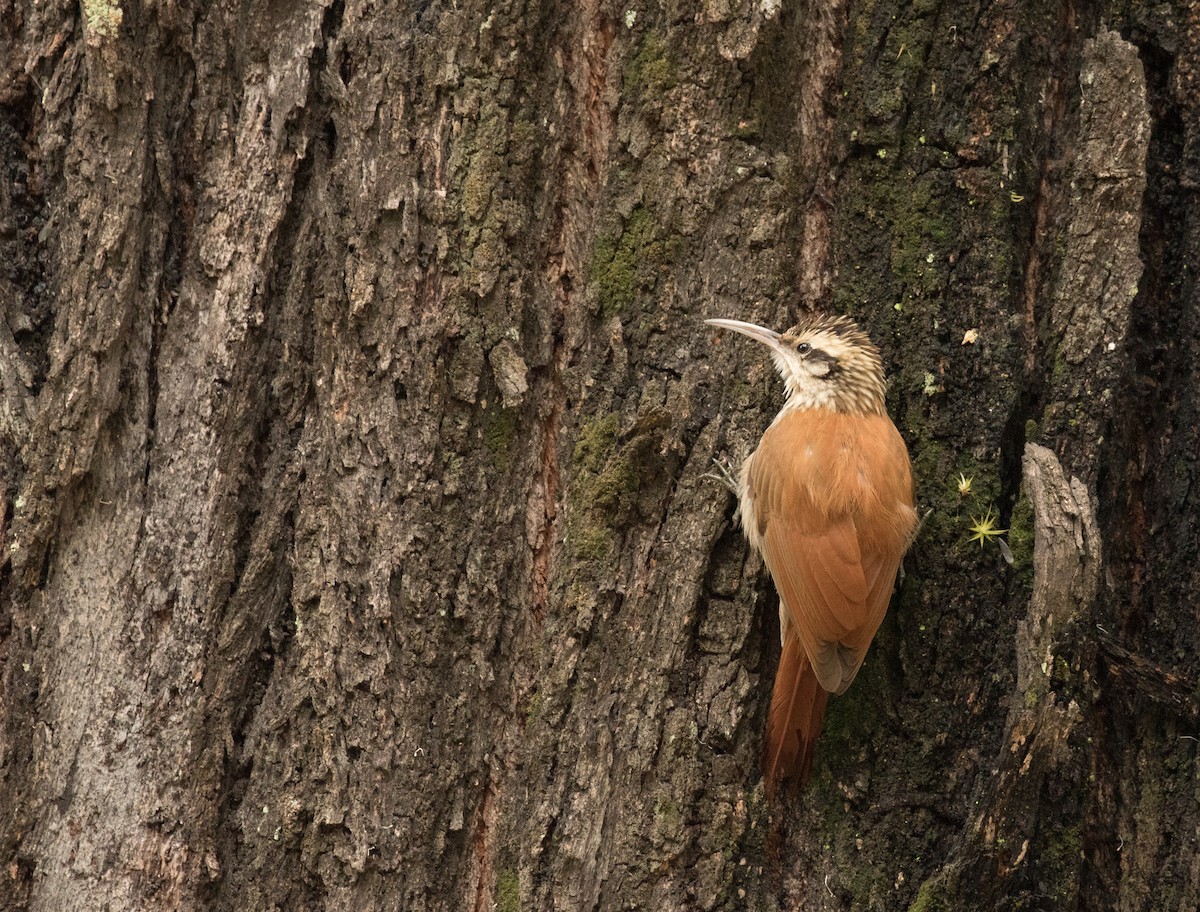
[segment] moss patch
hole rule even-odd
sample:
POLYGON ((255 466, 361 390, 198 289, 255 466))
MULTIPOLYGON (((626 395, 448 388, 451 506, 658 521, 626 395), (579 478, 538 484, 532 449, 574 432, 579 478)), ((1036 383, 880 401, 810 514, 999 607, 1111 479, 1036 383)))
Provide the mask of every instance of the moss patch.
POLYGON ((619 424, 619 420, 617 414, 609 414, 594 421, 581 425, 572 454, 572 461, 577 467, 593 472, 600 472, 616 442, 619 424))
POLYGON ((575 556, 585 561, 601 561, 611 558, 617 547, 620 532, 638 519, 651 515, 667 477, 658 454, 662 443, 661 431, 666 414, 653 410, 642 415, 632 428, 622 434, 617 414, 609 414, 581 425, 572 454, 575 472, 568 501, 571 511, 567 518, 568 547, 575 556))
POLYGON ((491 411, 485 423, 484 438, 487 448, 492 455, 495 465, 502 470, 507 469, 511 463, 513 447, 517 431, 517 419, 515 411, 511 409, 498 408, 491 411))
POLYGON ((1079 881, 1079 870, 1082 859, 1082 837, 1078 826, 1056 827, 1049 835, 1039 866, 1042 875, 1039 880, 1059 904, 1059 908, 1068 908, 1077 897, 1079 881))
POLYGON ((602 561, 611 556, 617 546, 616 531, 636 499, 640 485, 640 476, 630 448, 619 447, 618 434, 619 420, 617 415, 610 414, 581 426, 572 455, 572 460, 577 469, 571 498, 572 510, 568 518, 568 545, 575 556, 584 561, 602 561))
POLYGON ((674 86, 676 81, 673 74, 673 69, 666 45, 661 39, 649 33, 642 42, 638 52, 629 62, 623 75, 623 93, 637 100, 643 100, 647 98, 660 95, 674 86))
POLYGON ((678 242, 657 238, 654 218, 646 208, 640 206, 632 212, 619 233, 601 236, 595 243, 588 274, 600 313, 607 317, 626 311, 634 302, 639 292, 652 288, 656 281, 658 269, 671 258, 678 242))
POLYGON ((922 883, 914 902, 909 907, 908 912, 951 912, 958 907, 953 890, 948 887, 945 872, 940 872, 922 883))
POLYGON ((1017 572, 1029 574, 1029 581, 1032 582, 1033 555, 1035 532, 1033 508, 1023 491, 1013 508, 1009 523, 1008 542, 1014 558, 1014 568, 1017 572))
POLYGON ((496 912, 520 912, 521 908, 519 878, 516 872, 509 870, 505 870, 498 873, 495 897, 495 906, 496 912))

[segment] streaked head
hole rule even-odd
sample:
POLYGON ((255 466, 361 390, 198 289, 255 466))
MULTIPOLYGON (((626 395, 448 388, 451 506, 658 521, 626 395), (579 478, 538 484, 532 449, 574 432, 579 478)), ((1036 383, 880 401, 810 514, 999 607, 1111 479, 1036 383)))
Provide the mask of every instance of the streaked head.
POLYGON ((757 325, 734 320, 715 319, 705 320, 707 324, 741 333, 767 346, 786 387, 788 400, 784 408, 827 408, 838 412, 858 414, 882 414, 884 410, 884 387, 882 363, 878 349, 850 318, 840 316, 813 315, 781 334, 757 325))

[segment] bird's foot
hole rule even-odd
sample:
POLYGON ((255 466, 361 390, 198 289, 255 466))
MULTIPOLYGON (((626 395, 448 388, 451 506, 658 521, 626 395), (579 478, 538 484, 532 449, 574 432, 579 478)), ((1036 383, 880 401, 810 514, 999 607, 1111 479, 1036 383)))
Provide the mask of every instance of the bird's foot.
POLYGON ((914 545, 922 532, 927 521, 932 514, 933 509, 929 508, 919 520, 916 526, 910 535, 905 547, 906 551, 914 545))
POLYGON ((910 535, 905 547, 905 553, 901 559, 897 584, 897 588, 903 584, 906 576, 905 562, 908 551, 916 541, 920 535, 926 523, 934 510, 928 509, 920 519, 913 531, 910 535))
POLYGON ((722 484, 736 497, 739 492, 739 486, 736 474, 727 456, 722 455, 714 458, 712 470, 706 473, 702 477, 714 480, 722 484))

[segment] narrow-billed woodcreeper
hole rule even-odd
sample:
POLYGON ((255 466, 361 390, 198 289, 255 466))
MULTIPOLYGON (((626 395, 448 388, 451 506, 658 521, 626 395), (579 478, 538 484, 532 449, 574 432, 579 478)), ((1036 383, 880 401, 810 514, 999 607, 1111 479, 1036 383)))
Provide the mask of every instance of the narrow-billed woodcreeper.
POLYGON ((738 501, 741 521, 749 542, 761 554, 779 593, 782 653, 773 692, 765 742, 764 777, 768 795, 774 795, 781 782, 792 780, 802 787, 811 772, 814 745, 823 720, 828 692, 841 695, 854 679, 887 609, 901 560, 917 526, 910 461, 903 439, 885 411, 883 366, 878 349, 851 319, 816 315, 781 333, 736 320, 707 320, 707 324, 739 332, 767 346, 786 387, 787 400, 736 478, 725 472, 738 501))

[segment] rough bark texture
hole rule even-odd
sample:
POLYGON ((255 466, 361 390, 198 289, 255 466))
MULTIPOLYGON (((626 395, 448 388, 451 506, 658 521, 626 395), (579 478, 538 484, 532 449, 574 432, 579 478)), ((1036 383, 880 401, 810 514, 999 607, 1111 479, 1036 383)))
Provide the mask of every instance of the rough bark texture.
POLYGON ((550 910, 554 909, 1193 910, 1200 904, 1200 800, 1197 789, 1200 562, 1200 312, 1194 265, 1200 261, 1200 9, 1194 4, 817 0, 305 2, 0 1, 0 909, 550 910), (760 782, 759 744, 778 650, 775 594, 733 525, 730 497, 704 475, 715 455, 745 456, 778 407, 781 391, 762 353, 701 325, 711 315, 784 326, 808 306, 853 314, 881 344, 890 372, 889 405, 912 450, 925 523, 891 613, 852 691, 831 703, 810 789, 769 808, 760 782), (1012 552, 967 536, 990 509, 1012 552))

